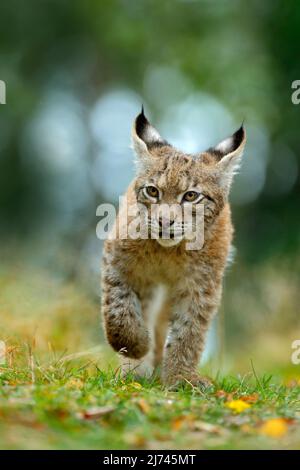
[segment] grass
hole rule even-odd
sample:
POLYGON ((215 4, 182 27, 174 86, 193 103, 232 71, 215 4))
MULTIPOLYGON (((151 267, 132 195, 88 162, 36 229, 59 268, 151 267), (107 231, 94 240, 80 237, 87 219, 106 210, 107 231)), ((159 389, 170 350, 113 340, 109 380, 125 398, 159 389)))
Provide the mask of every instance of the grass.
POLYGON ((171 449, 182 448, 189 449, 300 448, 300 429, 298 424, 300 415, 300 387, 297 383, 282 385, 270 376, 258 378, 251 373, 241 378, 232 377, 216 378, 213 387, 206 392, 187 386, 176 392, 167 391, 155 380, 136 381, 132 376, 122 380, 118 369, 100 370, 95 363, 84 364, 81 359, 56 359, 46 365, 40 365, 32 355, 27 367, 16 367, 2 366, 0 370, 0 445, 2 449, 171 449))
MULTIPOLYGON (((279 309, 276 318, 284 319, 284 323, 269 322, 270 329, 265 328, 264 304, 252 305, 249 299, 259 300, 259 296, 246 290, 247 275, 241 276, 228 290, 233 303, 243 314, 234 318, 247 320, 247 334, 234 350, 232 340, 241 335, 232 333, 229 354, 227 349, 221 377, 211 366, 206 371, 214 380, 214 386, 204 393, 197 389, 186 387, 177 392, 164 390, 157 380, 139 382, 132 377, 121 380, 116 357, 105 345, 99 333, 99 300, 89 288, 90 283, 80 283, 55 265, 50 268, 48 258, 44 263, 37 249, 22 257, 17 250, 9 250, 0 265, 0 318, 1 324, 0 339, 6 343, 5 361, 0 357, 0 449, 181 449, 254 449, 281 448, 292 449, 300 447, 300 384, 298 367, 290 364, 291 342, 296 336, 294 316, 299 297, 285 285, 284 305, 275 301, 275 307, 279 309), (264 326, 256 321, 249 324, 250 312, 260 312, 264 326), (264 375, 264 371, 273 371, 274 376, 264 375), (236 374, 227 375, 232 369, 236 374), (238 371, 243 371, 243 375, 236 375, 238 371), (255 323, 256 331, 250 328, 255 323)), ((262 275, 258 282, 267 293, 275 290, 265 286, 274 277, 262 275)), ((275 292, 283 285, 279 278, 275 292)), ((227 304, 226 311, 231 313, 234 308, 227 304)))

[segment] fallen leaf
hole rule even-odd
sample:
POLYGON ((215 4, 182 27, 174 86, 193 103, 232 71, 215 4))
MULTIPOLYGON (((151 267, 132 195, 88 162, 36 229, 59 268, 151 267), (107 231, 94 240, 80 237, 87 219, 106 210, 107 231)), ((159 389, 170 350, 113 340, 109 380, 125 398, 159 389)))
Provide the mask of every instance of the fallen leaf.
POLYGON ((217 398, 221 398, 221 399, 223 398, 227 400, 225 401, 232 401, 233 399, 233 393, 229 393, 224 391, 225 390, 218 390, 215 394, 215 395, 217 398))
POLYGON ((162 432, 158 431, 156 432, 154 432, 154 438, 159 441, 167 441, 171 438, 170 437, 169 433, 167 433, 163 434, 162 432))
POLYGON ((142 385, 140 383, 136 382, 131 382, 131 383, 123 385, 121 388, 122 391, 129 391, 136 390, 140 390, 142 389, 142 385))
POLYGON ((142 398, 138 401, 138 405, 140 409, 144 414, 148 414, 150 412, 151 408, 149 404, 146 400, 142 398))
POLYGON ((82 412, 78 413, 79 418, 88 420, 99 419, 99 418, 108 414, 114 411, 116 409, 112 406, 103 406, 101 407, 93 407, 86 410, 82 412))
POLYGON ((142 385, 140 383, 136 382, 133 382, 129 384, 130 387, 135 389, 138 390, 142 389, 142 385))
POLYGON ((241 396, 240 399, 241 400, 247 403, 253 404, 257 402, 259 399, 259 395, 256 393, 252 393, 254 394, 245 395, 241 396))
POLYGON ((56 408, 58 409, 53 409, 51 412, 55 417, 61 420, 64 420, 70 416, 70 412, 68 410, 64 409, 56 408))
POLYGON ((225 404, 226 407, 237 413, 240 413, 251 407, 251 405, 242 400, 238 399, 237 400, 233 400, 226 403, 225 404))
POLYGON ((73 378, 67 381, 69 382, 66 383, 66 387, 69 388, 79 389, 83 388, 84 384, 84 383, 81 379, 75 378, 73 378))
POLYGON ((249 423, 249 414, 235 413, 225 417, 225 422, 227 425, 239 427, 239 428, 245 424, 249 423))
POLYGON ((148 449, 148 444, 145 437, 141 433, 137 433, 135 434, 129 433, 125 438, 127 445, 128 443, 131 447, 138 448, 143 448, 147 447, 148 449))
POLYGON ((215 396, 219 398, 226 398, 228 394, 228 393, 223 390, 218 390, 217 392, 216 390, 215 396))
POLYGON ((249 434, 253 433, 251 434, 255 433, 255 431, 253 427, 248 424, 250 423, 245 423, 240 426, 240 430, 245 433, 249 434))
POLYGON ((273 418, 264 422, 260 428, 259 432, 264 435, 269 437, 278 438, 283 436, 287 433, 288 429, 287 421, 283 418, 273 418))
POLYGON ((181 429, 183 426, 185 424, 190 421, 186 416, 180 416, 172 420, 171 427, 173 431, 177 431, 181 429))
POLYGON ((201 431, 216 434, 222 434, 223 430, 220 426, 203 421, 198 420, 193 423, 193 430, 197 431, 201 431))

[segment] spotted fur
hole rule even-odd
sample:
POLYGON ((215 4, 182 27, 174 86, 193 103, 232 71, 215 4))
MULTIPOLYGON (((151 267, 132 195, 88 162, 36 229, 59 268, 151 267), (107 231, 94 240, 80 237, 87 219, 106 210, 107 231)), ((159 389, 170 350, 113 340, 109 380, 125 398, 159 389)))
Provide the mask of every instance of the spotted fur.
MULTIPOLYGON (((159 188, 162 198, 155 205, 158 209, 161 203, 170 204, 178 201, 178 194, 195 187, 204 195, 204 246, 199 250, 187 250, 185 238, 173 246, 162 246, 157 239, 125 239, 105 240, 102 271, 102 309, 107 340, 115 350, 123 355, 123 372, 133 369, 137 374, 151 374, 155 366, 160 366, 162 382, 168 386, 176 386, 183 381, 201 385, 207 383, 198 374, 197 368, 205 343, 205 337, 211 321, 220 304, 222 288, 222 281, 230 250, 233 233, 228 195, 233 175, 238 167, 245 142, 245 132, 243 127, 215 147, 196 155, 185 154, 168 144, 151 125, 142 111, 133 125, 133 146, 137 156, 137 174, 126 193, 129 203, 142 202, 147 208, 149 204, 139 189, 149 182, 159 188)), ((121 207, 117 223, 123 218, 121 207)))

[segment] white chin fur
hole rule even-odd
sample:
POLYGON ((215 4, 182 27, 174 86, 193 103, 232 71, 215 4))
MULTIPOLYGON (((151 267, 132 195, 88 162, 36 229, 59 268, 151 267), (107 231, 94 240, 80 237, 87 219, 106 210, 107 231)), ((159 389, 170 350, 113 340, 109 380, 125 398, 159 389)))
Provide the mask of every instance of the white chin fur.
POLYGON ((180 236, 179 238, 169 239, 165 239, 161 238, 157 239, 157 241, 161 246, 166 247, 170 247, 174 246, 178 244, 182 241, 182 238, 180 236))

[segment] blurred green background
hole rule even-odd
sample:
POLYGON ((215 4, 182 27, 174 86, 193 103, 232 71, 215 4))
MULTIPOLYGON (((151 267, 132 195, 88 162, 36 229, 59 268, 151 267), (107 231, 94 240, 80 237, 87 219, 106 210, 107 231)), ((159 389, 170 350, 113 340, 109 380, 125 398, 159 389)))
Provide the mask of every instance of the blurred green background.
POLYGON ((223 304, 216 330, 219 365, 238 371, 250 369, 250 357, 261 372, 292 367, 297 373, 297 367, 290 365, 291 341, 300 337, 299 313, 300 247, 299 188, 300 140, 299 136, 300 106, 291 104, 292 82, 300 78, 299 48, 300 36, 300 10, 298 1, 270 0, 261 1, 125 0, 57 0, 29 1, 11 0, 0 3, 0 77, 7 85, 7 105, 0 105, 0 338, 9 343, 31 339, 39 351, 51 348, 76 352, 103 344, 99 323, 99 290, 101 243, 96 237, 96 207, 103 202, 116 202, 134 174, 132 153, 129 147, 131 125, 143 102, 147 114, 165 138, 178 147, 190 152, 204 150, 234 131, 244 119, 248 140, 241 174, 237 176, 231 196, 235 229, 236 260, 226 277, 223 304))

